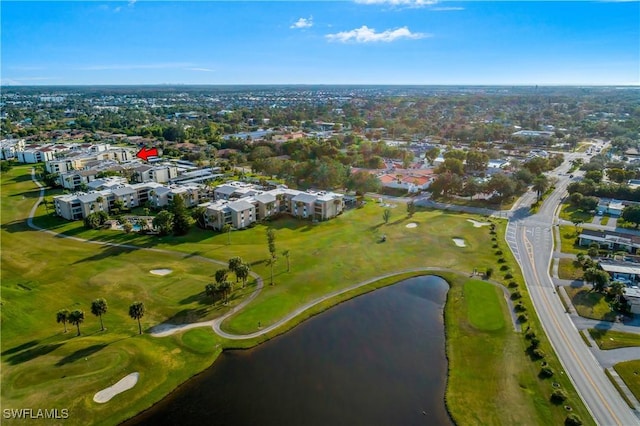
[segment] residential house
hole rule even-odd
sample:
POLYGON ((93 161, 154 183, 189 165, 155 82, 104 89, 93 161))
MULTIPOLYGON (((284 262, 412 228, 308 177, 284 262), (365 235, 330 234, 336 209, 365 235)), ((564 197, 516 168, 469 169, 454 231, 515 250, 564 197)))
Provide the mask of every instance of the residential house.
POLYGON ((592 243, 596 243, 601 247, 616 251, 626 251, 630 253, 635 254, 640 247, 640 235, 637 235, 605 230, 594 230, 584 229, 579 236, 579 246, 588 246, 592 243))
POLYGON ((615 200, 611 200, 601 199, 598 204, 596 210, 598 215, 607 214, 614 217, 620 217, 625 206, 622 202, 615 200))
POLYGON ((631 313, 638 315, 640 315, 640 288, 634 287, 628 287, 623 290, 623 297, 627 302, 629 306, 631 313))
POLYGON ((600 268, 609 274, 612 281, 618 281, 623 283, 628 286, 638 285, 640 281, 640 263, 630 262, 615 261, 607 259, 603 259, 598 262, 600 268))

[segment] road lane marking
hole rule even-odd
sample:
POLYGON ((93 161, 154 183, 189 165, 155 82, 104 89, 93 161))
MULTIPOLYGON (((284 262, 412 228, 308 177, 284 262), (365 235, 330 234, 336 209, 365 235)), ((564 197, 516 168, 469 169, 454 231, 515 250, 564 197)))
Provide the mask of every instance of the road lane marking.
MULTIPOLYGON (((549 316, 556 326, 556 330, 562 338, 566 344, 567 349, 571 352, 574 358, 576 365, 578 365, 584 374, 584 377, 587 379, 605 407, 616 421, 617 424, 622 425, 619 419, 608 403, 606 399, 602 394, 594 382, 591 376, 587 371, 583 363, 580 358, 576 353, 570 343, 555 314, 551 309, 551 305, 543 289, 541 292, 541 299, 548 308, 549 316)), ((535 267, 535 260, 533 254, 533 246, 530 240, 526 237, 525 233, 522 234, 525 244, 525 249, 531 263, 531 268, 536 281, 540 287, 542 287, 541 282, 535 267)), ((576 385, 576 391, 578 390, 576 385)))

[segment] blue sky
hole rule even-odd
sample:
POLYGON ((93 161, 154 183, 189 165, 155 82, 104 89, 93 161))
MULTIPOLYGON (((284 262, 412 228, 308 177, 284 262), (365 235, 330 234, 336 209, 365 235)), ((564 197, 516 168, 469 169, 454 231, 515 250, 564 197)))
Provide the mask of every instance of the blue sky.
POLYGON ((1 1, 1 81, 3 85, 132 84, 422 84, 605 85, 640 84, 640 1, 506 2, 402 0, 308 1, 200 1, 194 2, 108 1, 70 2, 1 1))

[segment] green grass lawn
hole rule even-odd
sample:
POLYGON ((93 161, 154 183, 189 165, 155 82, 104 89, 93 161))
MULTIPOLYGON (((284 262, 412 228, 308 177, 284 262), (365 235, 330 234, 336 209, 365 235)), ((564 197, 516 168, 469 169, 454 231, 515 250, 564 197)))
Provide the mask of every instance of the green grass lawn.
POLYGON ((486 282, 477 280, 471 280, 464 283, 463 294, 467 302, 467 315, 470 324, 480 331, 490 331, 499 330, 505 327, 505 319, 500 301, 501 290, 498 288, 486 282))
POLYGON ((574 207, 567 203, 562 203, 559 217, 562 219, 573 222, 578 220, 584 223, 590 222, 593 218, 593 215, 579 208, 574 207))
MULTIPOLYGON (((37 223, 68 235, 100 242, 121 242, 143 247, 171 250, 175 253, 115 248, 61 238, 27 228, 24 219, 39 194, 23 165, 2 175, 2 244, 1 281, 2 381, 0 395, 3 408, 36 407, 68 407, 73 424, 115 424, 152 405, 190 377, 208 367, 225 347, 250 347, 347 298, 387 285, 417 273, 400 274, 324 302, 267 336, 251 340, 226 341, 204 327, 163 338, 137 334, 137 323, 128 316, 128 305, 137 299, 146 303, 143 330, 163 322, 180 323, 214 318, 242 300, 254 287, 234 290, 229 306, 212 305, 202 292, 219 266, 210 260, 225 261, 239 255, 259 274, 268 278, 270 269, 263 263, 268 256, 265 225, 231 233, 231 244, 227 244, 227 235, 193 229, 186 237, 155 237, 112 231, 86 231, 79 222, 67 222, 51 216, 42 206, 37 209, 37 223), (141 374, 135 390, 117 396, 107 404, 94 404, 92 395, 136 370, 141 374), (85 310, 80 338, 71 326, 66 334, 54 315, 61 308, 85 310), (106 297, 109 307, 104 319, 106 331, 99 331, 99 319, 90 314, 90 302, 97 297, 106 297), (150 269, 171 268, 173 273, 163 277, 150 274, 150 269)), ((364 208, 349 211, 334 220, 315 225, 288 218, 272 222, 278 253, 290 250, 291 270, 287 272, 285 259, 280 257, 275 268, 275 286, 266 285, 262 293, 245 309, 223 324, 229 332, 249 332, 273 323, 307 301, 379 275, 428 266, 456 270, 468 275, 473 269, 495 268, 494 279, 503 283, 514 280, 522 284, 522 276, 504 242, 504 222, 498 220, 494 242, 487 227, 476 228, 466 219, 487 220, 478 216, 438 211, 420 211, 409 219, 403 206, 393 209, 391 221, 384 225, 381 206, 369 202, 364 208), (502 248, 513 279, 498 269, 492 245, 502 248), (451 237, 465 238, 466 248, 456 247, 451 237), (387 235, 386 243, 379 243, 382 234, 387 235), (419 225, 414 229, 405 226, 412 222, 419 225)), ((539 366, 525 356, 523 335, 514 332, 500 290, 477 280, 466 285, 459 274, 440 274, 452 284, 447 304, 447 344, 452 366, 447 401, 455 419, 482 419, 482 424, 561 424, 566 413, 548 402, 550 383, 537 377, 539 366)), ((566 378, 557 376, 585 423, 591 421, 566 378)), ((559 374, 561 368, 541 330, 539 334, 549 362, 559 374)), ((532 328, 539 328, 525 290, 521 285, 532 328)))
POLYGON ((579 235, 579 230, 577 233, 575 227, 571 225, 560 225, 559 230, 561 238, 561 251, 565 253, 577 254, 581 252, 586 253, 586 247, 581 247, 577 245, 577 239, 579 235))
MULTIPOLYGON (((549 403, 549 396, 553 390, 552 382, 557 382, 570 395, 568 403, 587 425, 592 423, 590 417, 565 374, 560 374, 561 366, 555 356, 547 356, 545 360, 556 373, 552 379, 540 379, 538 375, 541 365, 540 361, 532 361, 525 355, 526 340, 513 331, 512 323, 501 292, 497 287, 482 281, 472 280, 452 274, 439 274, 451 283, 445 310, 445 318, 447 334, 447 353, 449 361, 449 375, 446 396, 447 406, 456 424, 465 425, 522 425, 563 424, 566 414, 564 409, 549 403)), ((541 348, 550 355, 552 351, 546 339, 541 348)), ((538 324, 532 322, 531 327, 542 337, 538 324)))
POLYGON ((609 303, 606 299, 604 294, 593 292, 588 288, 583 288, 565 287, 566 291, 570 298, 579 315, 588 318, 607 321, 614 321, 616 316, 616 312, 612 311, 609 303))
POLYGON ((583 271, 582 268, 576 260, 565 258, 560 258, 559 261, 558 276, 560 279, 573 280, 581 279, 583 275, 583 271))
POLYGON ((636 334, 609 330, 595 329, 591 328, 588 329, 589 333, 596 342, 600 349, 607 350, 628 347, 640 347, 640 335, 636 334))
POLYGON ((617 372, 634 395, 638 401, 640 398, 640 360, 633 360, 619 363, 613 366, 616 372, 617 372))

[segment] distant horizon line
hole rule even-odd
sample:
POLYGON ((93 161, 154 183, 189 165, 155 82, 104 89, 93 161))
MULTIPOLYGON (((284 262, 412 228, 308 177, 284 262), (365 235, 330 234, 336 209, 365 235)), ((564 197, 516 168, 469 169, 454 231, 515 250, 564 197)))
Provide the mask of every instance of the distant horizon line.
POLYGON ((362 87, 366 86, 409 87, 573 87, 577 88, 582 87, 619 87, 640 88, 640 82, 638 83, 604 84, 580 84, 546 83, 541 84, 531 83, 520 83, 516 84, 500 83, 485 84, 481 83, 435 83, 431 84, 423 83, 111 83, 107 84, 103 83, 95 84, 37 84, 33 85, 25 84, 0 84, 0 88, 22 88, 27 87, 32 88, 43 87, 177 87, 196 87, 207 86, 212 87, 255 86, 273 86, 288 87, 311 86, 333 86, 362 87))

